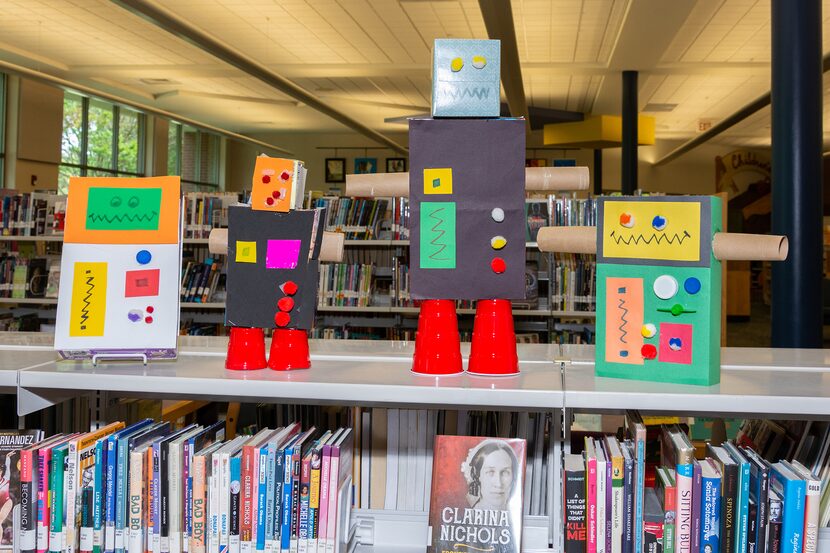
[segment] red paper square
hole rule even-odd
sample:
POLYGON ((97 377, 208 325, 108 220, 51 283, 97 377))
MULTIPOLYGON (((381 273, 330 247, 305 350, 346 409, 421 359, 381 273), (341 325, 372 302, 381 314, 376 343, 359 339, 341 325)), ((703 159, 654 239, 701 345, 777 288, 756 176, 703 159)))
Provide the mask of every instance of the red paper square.
POLYGON ((158 296, 159 290, 159 281, 160 269, 150 269, 148 270, 135 270, 126 272, 125 297, 135 297, 158 296))
POLYGON ((692 346, 693 326, 689 324, 661 323, 659 330, 659 361, 662 362, 684 364, 688 365, 692 364, 692 346), (671 349, 669 341, 673 339, 679 339, 682 347, 678 350, 671 349))

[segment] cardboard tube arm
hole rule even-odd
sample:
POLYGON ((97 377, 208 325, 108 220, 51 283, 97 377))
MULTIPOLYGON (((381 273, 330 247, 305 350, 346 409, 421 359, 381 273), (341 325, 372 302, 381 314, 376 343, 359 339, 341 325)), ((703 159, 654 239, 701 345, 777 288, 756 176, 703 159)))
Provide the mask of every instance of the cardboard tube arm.
POLYGON ((352 174, 346 175, 346 188, 345 192, 347 196, 366 197, 408 197, 409 193, 409 173, 378 173, 374 174, 352 174))
POLYGON ((731 260, 758 260, 781 261, 786 260, 788 253, 788 240, 787 236, 732 233, 715 233, 713 240, 713 251, 715 258, 722 261, 731 260))
POLYGON ((545 252, 576 253, 591 254, 595 254, 597 250, 597 231, 596 227, 590 226, 574 226, 570 227, 544 227, 539 230, 537 237, 537 244, 540 251, 545 252))
MULTIPOLYGON (((338 262, 342 261, 344 250, 345 234, 336 232, 324 232, 323 234, 320 254, 318 259, 322 262, 338 262)), ((208 241, 208 244, 210 253, 220 255, 227 255, 228 249, 228 228, 217 228, 211 230, 208 241)))
MULTIPOLYGON (((587 190, 589 186, 589 171, 587 167, 533 167, 526 168, 525 189, 529 191, 568 191, 587 190)), ((360 197, 409 197, 409 173, 377 173, 375 174, 351 174, 346 176, 346 195, 360 197)))
POLYGON ((525 189, 529 191, 572 191, 587 190, 589 187, 590 179, 588 167, 529 167, 525 169, 526 173, 525 189))

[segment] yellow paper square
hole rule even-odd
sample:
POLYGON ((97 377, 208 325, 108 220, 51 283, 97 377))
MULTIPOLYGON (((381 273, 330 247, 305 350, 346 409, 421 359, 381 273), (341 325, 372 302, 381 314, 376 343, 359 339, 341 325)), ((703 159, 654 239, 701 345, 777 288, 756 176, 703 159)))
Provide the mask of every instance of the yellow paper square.
POLYGON ((430 169, 424 169, 423 175, 424 177, 424 194, 435 194, 450 195, 453 193, 452 184, 452 168, 432 168, 430 169))
POLYGON ((603 237, 603 255, 607 258, 645 259, 671 261, 696 262, 700 260, 701 220, 701 206, 700 202, 642 201, 614 201, 604 202, 603 237), (657 215, 665 219, 666 224, 663 230, 656 230, 651 223, 657 215), (633 226, 626 227, 621 224, 621 215, 633 217, 633 226))
POLYGON ((257 263, 256 241, 236 241, 236 250, 235 261, 238 263, 257 263))

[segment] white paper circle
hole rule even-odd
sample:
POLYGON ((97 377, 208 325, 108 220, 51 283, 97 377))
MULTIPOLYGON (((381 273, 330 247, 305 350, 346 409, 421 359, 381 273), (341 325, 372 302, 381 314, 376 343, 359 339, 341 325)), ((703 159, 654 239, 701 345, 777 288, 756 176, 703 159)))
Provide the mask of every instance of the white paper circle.
POLYGON ((501 208, 494 208, 491 212, 491 216, 495 222, 503 222, 505 215, 504 210, 501 208))
POLYGON ((677 294, 679 287, 677 280, 673 276, 667 275, 661 275, 654 281, 653 290, 656 296, 661 299, 669 299, 677 294))

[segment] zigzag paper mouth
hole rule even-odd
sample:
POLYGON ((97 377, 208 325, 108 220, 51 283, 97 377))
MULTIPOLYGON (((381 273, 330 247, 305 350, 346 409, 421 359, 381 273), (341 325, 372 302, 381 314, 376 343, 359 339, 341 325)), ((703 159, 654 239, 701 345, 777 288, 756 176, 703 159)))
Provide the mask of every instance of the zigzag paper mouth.
POLYGON ((490 93, 490 87, 465 87, 459 86, 451 89, 443 88, 439 90, 439 95, 445 98, 449 98, 453 100, 462 99, 466 97, 479 99, 479 100, 488 98, 490 93))
POLYGON ((153 212, 136 215, 131 214, 109 215, 103 215, 89 212, 88 217, 93 223, 104 222, 111 224, 115 222, 121 223, 125 221, 134 223, 137 222, 151 222, 159 214, 155 211, 151 211, 153 212))
POLYGON ((656 245, 665 242, 672 245, 682 245, 685 239, 692 237, 685 229, 681 235, 677 233, 671 235, 654 232, 650 236, 642 233, 638 234, 633 234, 627 237, 621 235, 617 235, 615 231, 611 231, 610 236, 618 245, 621 244, 629 245, 634 244, 638 246, 641 242, 649 246, 653 241, 656 245))

